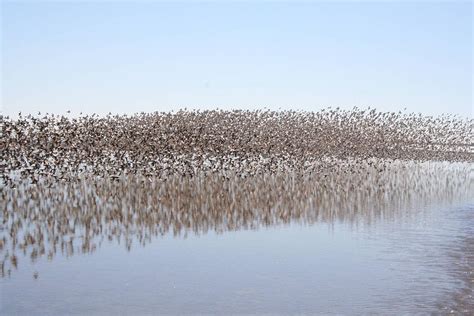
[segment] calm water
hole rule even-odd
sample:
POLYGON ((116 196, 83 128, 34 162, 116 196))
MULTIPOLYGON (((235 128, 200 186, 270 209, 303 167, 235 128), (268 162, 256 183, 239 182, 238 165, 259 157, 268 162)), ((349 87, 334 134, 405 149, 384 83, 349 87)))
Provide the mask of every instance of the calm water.
POLYGON ((380 314, 447 313, 451 310, 468 314, 473 311, 474 261, 474 206, 473 202, 460 205, 423 207, 385 218, 381 217, 374 221, 330 222, 276 224, 254 230, 242 229, 218 234, 213 232, 174 236, 170 234, 154 237, 145 247, 134 241, 130 250, 115 241, 105 241, 97 252, 67 257, 59 255, 51 261, 42 258, 33 264, 26 260, 8 277, 0 279, 0 313, 5 315, 14 314, 167 314, 200 313, 208 314, 237 313, 251 314, 272 313, 284 314, 293 313, 355 314, 374 313, 380 314))
POLYGON ((217 111, 140 114, 132 116, 82 117, 75 119, 53 116, 12 120, 0 117, 0 148, 4 149, 0 158, 0 315, 215 314, 376 314, 387 315, 456 313, 474 316, 474 166, 472 121, 445 116, 439 118, 361 110, 343 111, 336 109, 316 113, 284 111, 217 111))

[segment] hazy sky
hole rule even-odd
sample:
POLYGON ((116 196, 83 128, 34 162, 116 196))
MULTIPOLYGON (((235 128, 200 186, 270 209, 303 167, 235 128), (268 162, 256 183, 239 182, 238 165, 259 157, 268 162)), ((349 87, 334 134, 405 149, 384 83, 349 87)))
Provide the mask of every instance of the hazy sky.
POLYGON ((381 110, 398 110, 406 107, 408 112, 420 112, 428 114, 454 113, 466 116, 473 116, 473 19, 473 2, 341 2, 335 3, 313 2, 298 3, 282 2, 239 3, 145 2, 56 2, 50 3, 2 1, 2 70, 2 113, 10 115, 19 111, 63 113, 67 110, 90 113, 124 113, 160 111, 182 108, 256 108, 316 110, 328 106, 347 108, 371 106, 381 110))

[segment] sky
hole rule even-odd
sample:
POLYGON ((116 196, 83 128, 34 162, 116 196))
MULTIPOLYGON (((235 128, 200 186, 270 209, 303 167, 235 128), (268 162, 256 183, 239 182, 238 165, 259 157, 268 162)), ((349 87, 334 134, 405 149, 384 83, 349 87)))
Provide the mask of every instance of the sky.
POLYGON ((430 115, 450 113, 473 118, 473 2, 414 2, 400 1, 344 2, 210 2, 102 1, 90 2, 68 1, 44 2, 34 1, 1 1, 1 113, 12 116, 18 113, 80 113, 128 113, 178 110, 182 108, 195 109, 285 109, 313 111, 332 106, 346 109, 372 107, 384 112, 402 110, 430 115))

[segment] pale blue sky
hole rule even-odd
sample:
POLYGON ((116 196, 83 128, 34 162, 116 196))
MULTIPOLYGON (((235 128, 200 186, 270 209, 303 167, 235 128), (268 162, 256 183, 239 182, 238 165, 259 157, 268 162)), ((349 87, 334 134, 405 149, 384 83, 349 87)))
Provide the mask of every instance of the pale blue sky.
POLYGON ((472 77, 473 73, 472 2, 349 2, 261 3, 121 2, 56 2, 50 3, 3 1, 2 6, 2 113, 7 114, 37 112, 63 113, 67 110, 89 113, 126 113, 159 111, 183 108, 256 108, 316 110, 328 106, 347 108, 371 106, 381 110, 398 110, 406 107, 408 112, 420 112, 428 114, 454 113, 466 116, 473 116, 472 77))

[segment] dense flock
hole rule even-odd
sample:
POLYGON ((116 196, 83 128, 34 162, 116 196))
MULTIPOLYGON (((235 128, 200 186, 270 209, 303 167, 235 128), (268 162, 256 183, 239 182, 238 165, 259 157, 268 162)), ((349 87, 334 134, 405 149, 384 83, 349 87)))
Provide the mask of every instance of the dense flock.
POLYGON ((99 117, 94 115, 71 118, 50 115, 0 119, 0 276, 9 276, 23 256, 33 261, 44 256, 51 259, 59 253, 66 256, 93 251, 106 240, 123 242, 129 250, 133 243, 144 244, 153 237, 170 233, 180 235, 254 228, 298 222, 304 224, 340 221, 354 225, 409 216, 415 206, 456 200, 471 201, 474 190, 474 120, 450 116, 428 117, 413 114, 387 113, 356 109, 349 111, 327 109, 319 112, 227 111, 190 111, 99 117))
POLYGON ((193 176, 202 172, 228 174, 242 176, 283 171, 308 172, 324 172, 327 166, 337 165, 341 159, 365 160, 371 158, 428 161, 474 161, 474 120, 457 118, 452 116, 428 117, 413 114, 383 113, 372 110, 357 110, 348 111, 327 109, 319 112, 267 111, 181 111, 174 113, 160 113, 99 117, 94 115, 71 118, 49 115, 20 117, 14 120, 3 116, 0 120, 0 174, 4 185, 13 185, 18 179, 27 179, 34 183, 41 180, 73 180, 82 175, 114 178, 124 174, 138 174, 149 177, 165 178, 171 175, 193 176))

